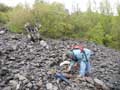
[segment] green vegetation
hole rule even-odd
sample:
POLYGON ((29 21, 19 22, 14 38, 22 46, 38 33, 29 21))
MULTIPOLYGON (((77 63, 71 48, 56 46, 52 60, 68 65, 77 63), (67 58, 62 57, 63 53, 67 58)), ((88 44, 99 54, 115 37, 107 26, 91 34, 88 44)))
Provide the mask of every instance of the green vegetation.
POLYGON ((111 47, 116 49, 120 49, 120 22, 119 24, 120 18, 120 6, 118 3, 117 7, 118 15, 114 16, 112 12, 111 7, 108 1, 107 0, 103 0, 100 4, 100 5, 99 11, 100 10, 99 14, 97 10, 93 12, 91 9, 91 3, 89 2, 87 11, 85 12, 81 12, 80 9, 74 11, 74 13, 70 14, 69 14, 68 10, 65 9, 64 5, 55 2, 51 4, 45 2, 41 0, 36 0, 35 3, 32 8, 28 7, 27 3, 25 6, 21 5, 19 5, 13 8, 8 7, 2 4, 0 4, 0 25, 6 24, 12 32, 17 32, 19 33, 24 32, 24 24, 28 22, 34 24, 37 22, 41 23, 42 27, 40 29, 40 33, 45 36, 47 37, 56 39, 57 38, 64 38, 68 37, 69 38, 73 38, 87 40, 95 42, 99 44, 103 44, 103 45, 111 47))
POLYGON ((0 4, 0 27, 7 23, 8 21, 8 17, 7 12, 11 10, 12 8, 9 7, 4 5, 5 4, 0 4))

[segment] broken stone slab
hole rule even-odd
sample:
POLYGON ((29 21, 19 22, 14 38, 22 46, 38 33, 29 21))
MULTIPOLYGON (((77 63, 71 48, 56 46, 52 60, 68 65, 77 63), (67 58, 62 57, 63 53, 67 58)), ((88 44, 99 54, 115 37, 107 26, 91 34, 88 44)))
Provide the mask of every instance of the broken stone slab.
POLYGON ((10 80, 9 83, 9 85, 13 87, 13 88, 17 88, 16 87, 18 83, 18 82, 14 80, 10 80))
POLYGON ((27 85, 28 88, 32 88, 33 84, 32 86, 32 83, 29 82, 27 85))
POLYGON ((24 79, 23 82, 23 84, 25 84, 29 83, 29 80, 28 79, 24 79))
POLYGON ((22 80, 26 80, 28 79, 24 76, 19 74, 17 74, 16 73, 15 78, 18 78, 21 82, 22 80))
POLYGON ((43 83, 41 80, 35 84, 38 86, 41 87, 43 83))
POLYGON ((81 84, 82 86, 86 86, 87 84, 87 82, 82 82, 81 84))
POLYGON ((25 90, 32 90, 29 88, 25 88, 25 90))
POLYGON ((1 90, 11 90, 11 87, 9 86, 5 87, 1 90))
POLYGON ((53 86, 53 90, 58 90, 58 87, 57 86, 53 86))
POLYGON ((15 45, 12 45, 13 50, 17 50, 18 46, 19 45, 13 44, 15 45))
POLYGON ((87 84, 88 87, 93 88, 94 88, 94 85, 92 84, 87 84))
POLYGON ((52 89, 53 87, 52 83, 47 83, 46 86, 47 90, 54 90, 52 89))
POLYGON ((16 90, 19 90, 20 86, 20 82, 19 82, 16 87, 16 90))
POLYGON ((0 49, 0 56, 4 55, 3 54, 3 53, 0 49))
POLYGON ((0 33, 0 35, 5 34, 6 31, 5 30, 1 30, 0 33))
POLYGON ((9 70, 5 67, 3 67, 0 71, 0 76, 4 76, 8 74, 9 72, 9 70))
POLYGON ((16 35, 12 35, 10 38, 14 40, 18 40, 20 38, 16 35))
POLYGON ((5 87, 5 81, 3 81, 0 83, 0 87, 5 87))
POLYGON ((91 84, 94 85, 94 80, 90 77, 86 77, 86 81, 91 84))
POLYGON ((17 59, 15 57, 11 56, 9 58, 10 61, 15 61, 17 59))
POLYGON ((114 86, 114 85, 110 83, 106 83, 106 84, 111 90, 114 86))
POLYGON ((104 90, 110 90, 110 88, 106 86, 104 82, 96 78, 95 77, 94 81, 96 88, 104 90))
POLYGON ((42 40, 40 41, 40 45, 46 48, 47 49, 49 49, 49 47, 46 41, 42 40))

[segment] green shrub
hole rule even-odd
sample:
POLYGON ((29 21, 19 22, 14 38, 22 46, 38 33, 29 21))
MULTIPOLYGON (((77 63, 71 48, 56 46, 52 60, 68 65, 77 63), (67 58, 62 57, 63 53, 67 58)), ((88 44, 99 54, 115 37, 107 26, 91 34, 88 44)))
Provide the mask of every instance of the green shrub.
POLYGON ((19 32, 19 33, 24 31, 24 26, 26 22, 33 22, 32 15, 32 14, 29 9, 24 8, 20 6, 17 7, 13 9, 13 10, 8 13, 9 19, 8 28, 9 26, 10 31, 15 32, 19 32))
POLYGON ((0 12, 0 26, 1 26, 7 23, 8 22, 8 18, 6 14, 7 13, 0 12))

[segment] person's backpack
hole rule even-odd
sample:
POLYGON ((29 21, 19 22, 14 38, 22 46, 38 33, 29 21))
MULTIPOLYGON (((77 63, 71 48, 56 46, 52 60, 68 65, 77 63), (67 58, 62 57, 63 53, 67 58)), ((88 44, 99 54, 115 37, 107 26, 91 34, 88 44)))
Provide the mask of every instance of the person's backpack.
POLYGON ((80 49, 81 52, 85 51, 84 50, 83 51, 84 47, 80 45, 75 45, 71 47, 72 51, 74 49, 80 49))
POLYGON ((77 61, 77 57, 75 55, 73 51, 74 49, 78 49, 83 53, 85 57, 87 62, 88 62, 87 56, 84 50, 84 47, 81 45, 75 45, 71 47, 71 51, 72 51, 75 58, 75 61, 77 61))

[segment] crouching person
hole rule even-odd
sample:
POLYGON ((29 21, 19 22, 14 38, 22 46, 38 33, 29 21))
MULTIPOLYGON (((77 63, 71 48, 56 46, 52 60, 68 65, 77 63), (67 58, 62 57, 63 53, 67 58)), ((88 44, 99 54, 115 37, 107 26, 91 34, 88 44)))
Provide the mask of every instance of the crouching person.
POLYGON ((73 50, 68 50, 66 54, 67 57, 71 59, 70 64, 67 71, 70 72, 68 71, 72 71, 71 70, 76 63, 78 63, 80 65, 79 70, 79 75, 77 76, 82 77, 90 75, 91 69, 90 57, 92 53, 92 51, 86 48, 81 47, 83 46, 75 45, 77 46, 73 46, 72 49, 73 50))

